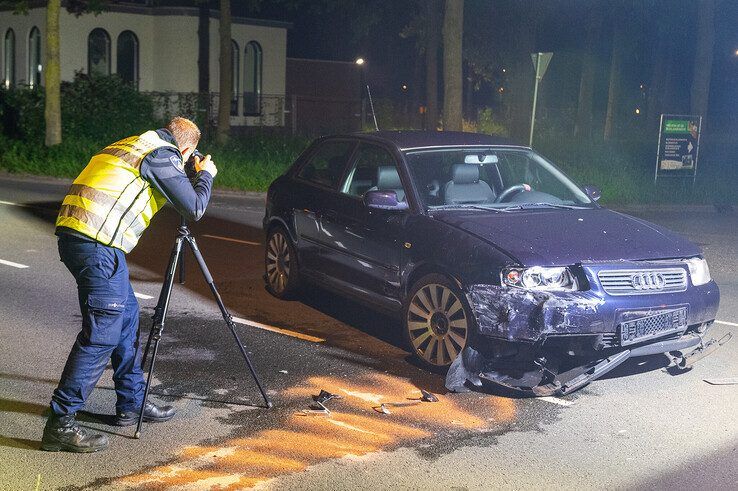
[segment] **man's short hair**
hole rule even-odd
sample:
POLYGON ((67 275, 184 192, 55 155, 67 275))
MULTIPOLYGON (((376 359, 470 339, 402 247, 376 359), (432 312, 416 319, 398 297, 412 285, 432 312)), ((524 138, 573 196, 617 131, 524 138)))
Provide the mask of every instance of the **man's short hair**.
POLYGON ((190 147, 195 148, 199 142, 201 136, 201 132, 195 123, 188 119, 179 116, 174 118, 167 124, 166 128, 173 136, 177 143, 178 148, 190 147))

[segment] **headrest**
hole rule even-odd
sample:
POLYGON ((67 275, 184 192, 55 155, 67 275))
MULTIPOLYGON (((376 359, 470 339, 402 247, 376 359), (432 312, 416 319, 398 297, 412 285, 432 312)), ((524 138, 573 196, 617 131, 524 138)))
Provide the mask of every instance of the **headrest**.
POLYGON ((401 189, 402 186, 399 174, 395 166, 380 166, 377 170, 377 187, 379 190, 388 189, 401 189))
POLYGON ((452 179, 454 184, 472 184, 478 182, 480 174, 478 165, 472 164, 454 164, 452 167, 452 179))

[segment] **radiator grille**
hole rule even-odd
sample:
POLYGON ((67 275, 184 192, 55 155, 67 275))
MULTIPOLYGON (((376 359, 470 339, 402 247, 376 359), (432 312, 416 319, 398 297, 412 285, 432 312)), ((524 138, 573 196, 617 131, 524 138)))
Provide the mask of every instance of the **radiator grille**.
POLYGON ((685 291, 687 287, 687 274, 686 269, 678 268, 670 268, 668 269, 626 270, 603 270, 598 272, 598 278, 605 292, 611 295, 643 295, 685 291))

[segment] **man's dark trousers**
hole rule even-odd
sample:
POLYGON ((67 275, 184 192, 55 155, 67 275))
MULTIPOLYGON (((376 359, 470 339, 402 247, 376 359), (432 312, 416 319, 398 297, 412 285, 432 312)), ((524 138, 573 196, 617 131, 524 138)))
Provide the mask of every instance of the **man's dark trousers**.
POLYGON ((124 252, 91 240, 87 240, 61 232, 58 243, 60 258, 76 279, 82 320, 82 328, 71 350, 58 386, 52 395, 51 408, 56 415, 72 414, 81 409, 103 372, 109 360, 112 360, 114 372, 113 377, 117 398, 116 408, 118 412, 139 411, 143 401, 144 383, 138 339, 139 307, 131 286, 124 252))

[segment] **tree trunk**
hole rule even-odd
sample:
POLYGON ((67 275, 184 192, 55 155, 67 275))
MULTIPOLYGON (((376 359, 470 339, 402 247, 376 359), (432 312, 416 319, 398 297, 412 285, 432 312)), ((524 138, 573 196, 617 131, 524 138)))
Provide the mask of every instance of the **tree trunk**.
POLYGON ((440 40, 440 25, 441 5, 440 0, 426 0, 426 25, 427 27, 425 53, 426 63, 426 129, 433 131, 437 130, 439 117, 438 104, 438 51, 440 40))
POLYGON ((61 4, 60 0, 48 0, 46 24, 45 77, 45 107, 44 111, 45 119, 45 145, 50 147, 61 143, 62 139, 60 98, 60 36, 59 21, 61 4))
POLYGON ((423 93, 421 92, 423 83, 423 64, 424 60, 419 56, 416 56, 414 61, 413 76, 409 90, 410 94, 409 105, 409 117, 406 123, 411 127, 418 128, 418 109, 422 104, 423 93))
POLYGON ((589 138, 591 135, 591 130, 593 118, 593 108, 594 88, 596 73, 597 59, 596 55, 598 36, 601 31, 602 23, 602 6, 594 5, 590 5, 587 17, 587 24, 586 45, 582 63, 577 111, 577 117, 574 130, 575 136, 589 138))
POLYGON ((691 91, 691 114, 696 115, 706 116, 708 108, 710 86, 714 46, 715 31, 714 27, 715 15, 715 0, 699 0, 698 5, 697 48, 696 46, 694 69, 691 91))
POLYGON ((210 92, 209 79, 210 70, 209 66, 210 38, 210 32, 209 28, 210 24, 210 9, 208 0, 200 0, 198 8, 198 90, 201 94, 210 92))
POLYGON ((230 127, 230 114, 232 91, 232 56, 231 52, 232 48, 231 35, 231 15, 230 0, 220 0, 220 24, 219 29, 220 45, 219 68, 219 98, 218 115, 217 138, 218 143, 222 144, 228 141, 230 127))
POLYGON ((210 60, 209 56, 210 50, 210 11, 209 0, 199 0, 198 11, 198 86, 199 98, 198 102, 199 108, 199 113, 203 119, 200 126, 203 131, 206 131, 210 120, 210 105, 209 101, 210 83, 210 60))
POLYGON ((443 128, 447 131, 461 131, 463 126, 462 115, 462 100, 463 86, 462 63, 463 16, 464 0, 446 0, 446 4, 444 16, 443 35, 444 90, 443 128))
POLYGON ((627 35, 624 26, 624 22, 616 22, 614 28, 609 83, 608 100, 604 131, 604 140, 610 140, 615 136, 618 113, 621 103, 621 92, 623 63, 626 49, 627 35))
POLYGON ((668 54, 666 44, 667 35, 666 30, 663 25, 657 25, 654 31, 654 38, 652 43, 655 47, 652 54, 653 58, 651 61, 652 70, 649 84, 647 88, 647 107, 646 112, 648 132, 657 131, 663 106, 663 95, 666 84, 666 77, 668 65, 668 54))

